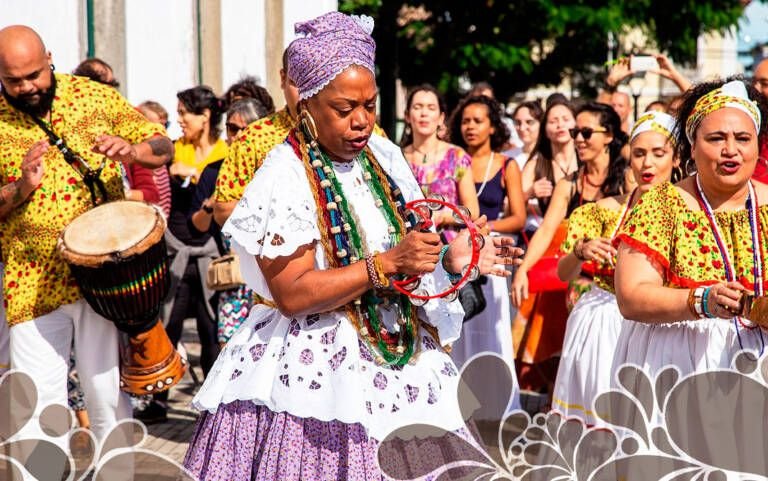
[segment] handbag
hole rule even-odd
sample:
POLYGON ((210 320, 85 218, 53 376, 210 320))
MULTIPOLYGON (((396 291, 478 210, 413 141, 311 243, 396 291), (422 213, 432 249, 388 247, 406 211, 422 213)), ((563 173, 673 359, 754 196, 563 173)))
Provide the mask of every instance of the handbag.
POLYGON ((531 293, 566 290, 568 287, 568 283, 561 280, 557 274, 558 256, 544 256, 527 272, 529 286, 528 291, 531 293))
POLYGON ((482 289, 482 285, 488 281, 486 276, 481 276, 477 279, 469 282, 459 290, 459 300, 465 312, 463 322, 466 322, 479 314, 486 308, 487 302, 482 289))
MULTIPOLYGON (((560 257, 557 254, 553 255, 546 255, 540 258, 527 273, 528 279, 528 289, 529 293, 533 293, 555 291, 565 291, 568 287, 568 283, 561 280, 557 274, 557 267, 560 257)), ((530 238, 524 230, 523 237, 527 247, 530 238)), ((557 239, 558 235, 556 232, 552 244, 560 244, 557 239)), ((551 246, 548 250, 552 251, 551 246)))
POLYGON ((240 269, 239 257, 235 254, 227 254, 211 261, 206 274, 206 283, 209 289, 217 291, 229 290, 245 284, 240 269))

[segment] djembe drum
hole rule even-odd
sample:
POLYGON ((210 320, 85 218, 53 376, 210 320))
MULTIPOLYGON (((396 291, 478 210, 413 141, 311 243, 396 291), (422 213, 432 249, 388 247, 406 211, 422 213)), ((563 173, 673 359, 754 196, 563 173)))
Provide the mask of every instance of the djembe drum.
POLYGON ((186 369, 185 363, 172 345, 159 319, 160 307, 170 288, 170 276, 166 245, 164 239, 166 221, 158 208, 147 203, 134 201, 116 201, 99 206, 77 217, 64 229, 58 241, 58 250, 69 266, 85 299, 96 312, 114 323, 120 332, 121 388, 127 392, 139 395, 163 391, 179 382, 186 369))

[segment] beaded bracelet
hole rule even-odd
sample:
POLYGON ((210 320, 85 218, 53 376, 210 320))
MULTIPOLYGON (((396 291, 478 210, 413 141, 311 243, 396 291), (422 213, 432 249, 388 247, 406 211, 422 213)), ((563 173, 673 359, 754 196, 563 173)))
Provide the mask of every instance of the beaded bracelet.
POLYGON ((586 261, 586 257, 583 254, 583 250, 584 244, 591 240, 587 238, 583 238, 578 240, 574 247, 573 252, 575 257, 580 261, 586 261))
POLYGON ((382 264, 380 255, 378 252, 373 255, 373 262, 375 271, 378 279, 381 284, 384 288, 389 287, 390 283, 389 279, 386 275, 383 268, 383 264, 382 264))
POLYGON ((441 264, 447 275, 451 284, 455 284, 461 280, 461 274, 452 274, 445 264, 445 256, 450 246, 445 244, 441 249, 439 256, 439 263, 441 264))
POLYGON ((372 283, 375 289, 379 290, 385 287, 381 282, 377 274, 373 257, 373 254, 367 254, 365 257, 365 263, 367 272, 369 279, 372 283))
POLYGON ((708 287, 703 290, 701 305, 702 305, 702 311, 705 317, 710 318, 710 319, 716 317, 709 311, 708 306, 708 295, 712 287, 708 287))

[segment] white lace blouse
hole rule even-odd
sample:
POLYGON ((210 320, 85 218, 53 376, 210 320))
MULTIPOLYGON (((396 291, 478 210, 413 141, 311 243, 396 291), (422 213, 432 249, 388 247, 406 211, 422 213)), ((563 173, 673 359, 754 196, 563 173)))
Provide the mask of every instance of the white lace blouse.
MULTIPOLYGON (((378 366, 374 361, 375 355, 360 340, 344 309, 288 319, 275 309, 261 305, 256 307, 225 347, 193 402, 197 409, 215 411, 219 405, 237 400, 251 400, 274 411, 326 421, 337 420, 347 423, 361 423, 373 438, 380 440, 391 430, 409 423, 428 423, 454 430, 462 426, 456 395, 458 371, 451 359, 424 329, 419 332, 419 350, 414 363, 401 367, 378 366)), ((243 197, 222 230, 231 236, 233 249, 239 254, 242 273, 249 287, 261 296, 271 300, 272 296, 256 261, 256 256, 271 258, 290 255, 300 247, 320 240, 315 203, 302 163, 289 144, 283 143, 271 151, 247 188, 243 197)), ((391 247, 385 219, 377 207, 357 162, 333 164, 346 198, 356 211, 370 251, 385 251, 391 247)), ((373 135, 369 144, 378 162, 398 185, 407 201, 422 197, 421 191, 398 147, 386 139, 373 135)), ((463 311, 458 301, 431 300, 418 310, 419 319, 436 327, 442 344, 456 341, 462 325, 463 311)), ((422 278, 422 285, 432 292, 444 290, 449 282, 446 274, 439 265, 437 271, 422 278)), ((324 253, 318 241, 315 251, 317 269, 328 269, 324 253)), ((384 312, 382 321, 391 329, 396 328, 396 319, 384 312)))

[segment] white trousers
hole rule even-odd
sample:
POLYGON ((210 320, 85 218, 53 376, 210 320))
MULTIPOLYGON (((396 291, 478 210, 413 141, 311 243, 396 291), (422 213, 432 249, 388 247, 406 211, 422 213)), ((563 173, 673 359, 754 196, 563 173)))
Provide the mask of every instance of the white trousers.
MULTIPOLYGON (((40 413, 44 407, 53 403, 67 406, 68 400, 67 380, 73 336, 76 365, 87 408, 92 430, 98 439, 102 439, 119 420, 132 417, 130 398, 119 389, 119 367, 118 332, 113 323, 94 312, 84 299, 64 306, 46 315, 10 327, 10 354, 11 368, 27 373, 35 382, 38 392, 38 402, 34 419, 26 425, 34 431, 40 413)), ((38 437, 40 432, 27 432, 25 427, 19 438, 38 437)))

